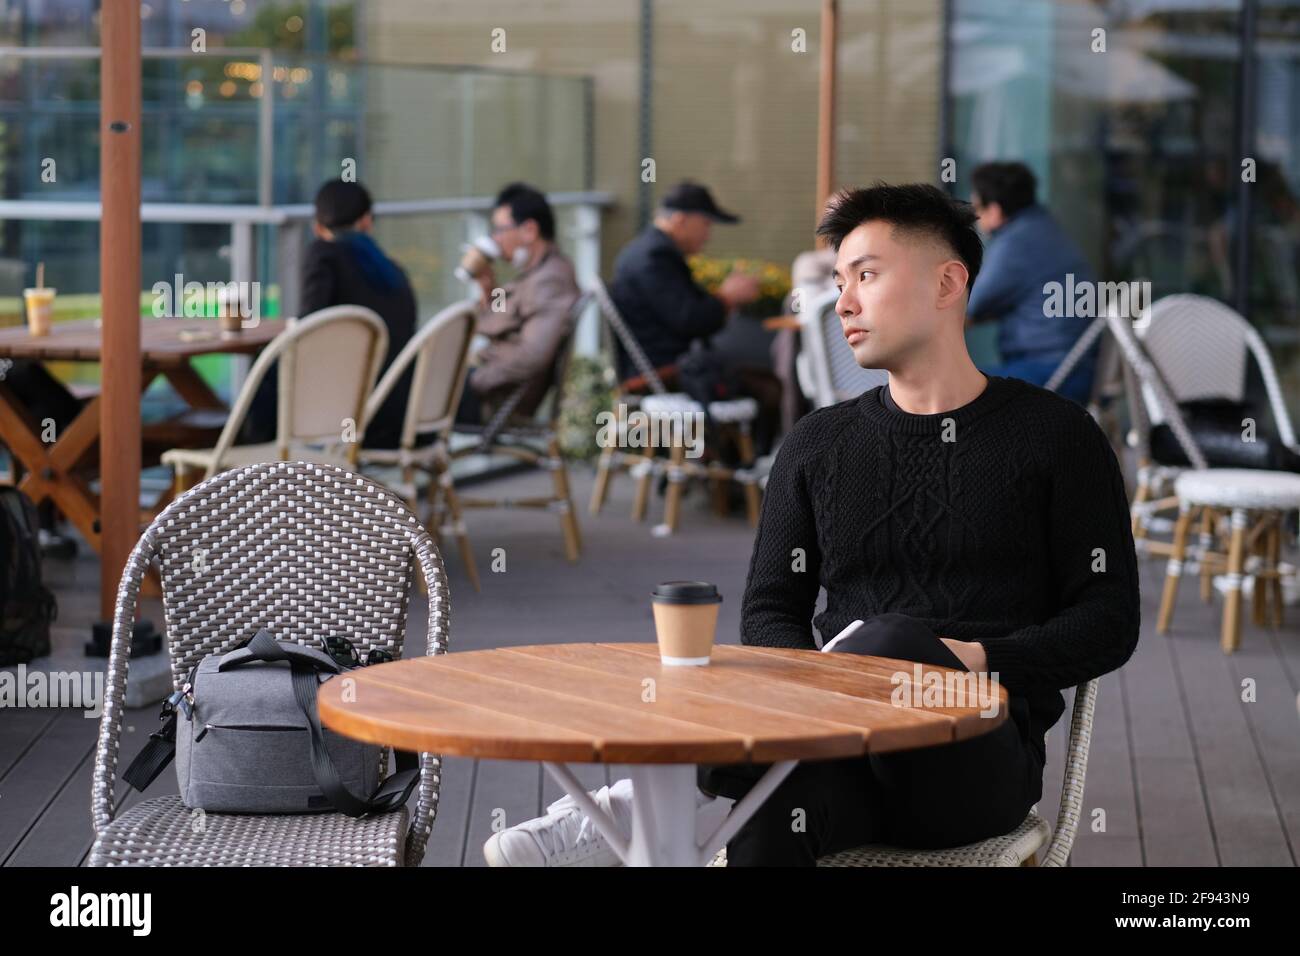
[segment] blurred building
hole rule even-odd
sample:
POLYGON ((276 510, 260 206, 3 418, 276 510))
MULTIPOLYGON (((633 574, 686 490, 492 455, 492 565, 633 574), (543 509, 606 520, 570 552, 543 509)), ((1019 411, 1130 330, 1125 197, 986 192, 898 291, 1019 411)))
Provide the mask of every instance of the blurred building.
MULTIPOLYGON (((304 202, 345 156, 358 159, 358 175, 384 200, 487 195, 508 178, 527 178, 550 190, 598 190, 616 198, 603 220, 603 262, 641 226, 662 186, 687 176, 707 183, 746 223, 716 232, 714 252, 788 262, 813 241, 820 0, 357 0, 151 0, 142 5, 145 46, 189 50, 195 29, 204 29, 208 48, 272 48, 276 54, 269 83, 255 58, 156 58, 145 67, 145 196, 157 201, 256 203, 257 103, 268 88, 276 101, 274 203, 304 202), (642 181, 647 159, 654 159, 655 182, 642 181)), ((1300 3, 1280 0, 841 0, 836 133, 836 183, 941 179, 944 159, 955 159, 953 192, 967 197, 971 167, 987 159, 1022 159, 1038 172, 1043 195, 1107 280, 1148 279, 1156 295, 1195 291, 1220 298, 1244 312, 1272 345, 1294 406, 1300 401, 1300 3)), ((0 177, 4 198, 87 198, 95 194, 97 63, 92 60, 30 60, 0 55, 0 177), (58 156, 58 184, 41 182, 41 158, 58 156)), ((0 296, 15 294, 38 258, 69 260, 66 269, 90 292, 97 284, 92 225, 0 223, 0 296)), ((0 0, 0 46, 78 47, 98 44, 95 0, 0 0)), ((158 224, 146 228, 146 274, 219 270, 224 233, 210 226, 158 224)), ((447 272, 464 224, 432 219, 388 226, 408 269, 447 272)))

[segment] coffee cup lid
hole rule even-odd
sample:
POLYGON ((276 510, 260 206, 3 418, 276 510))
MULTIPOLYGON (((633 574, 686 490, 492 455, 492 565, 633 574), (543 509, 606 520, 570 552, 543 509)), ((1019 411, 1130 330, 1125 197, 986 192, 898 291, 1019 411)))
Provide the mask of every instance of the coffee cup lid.
POLYGON ((700 581, 671 581, 660 583, 652 594, 652 600, 657 603, 682 604, 705 604, 720 603, 722 598, 714 584, 700 581))

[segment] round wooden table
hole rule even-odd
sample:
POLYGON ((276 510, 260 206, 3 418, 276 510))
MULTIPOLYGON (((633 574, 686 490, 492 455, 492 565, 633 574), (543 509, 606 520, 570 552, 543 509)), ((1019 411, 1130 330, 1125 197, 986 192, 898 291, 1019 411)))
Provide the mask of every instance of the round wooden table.
POLYGON ((359 668, 321 684, 317 699, 322 724, 349 737, 406 750, 472 757, 538 761, 577 802, 627 865, 703 865, 732 837, 801 759, 843 758, 944 744, 989 732, 1006 720, 1006 691, 986 676, 946 668, 854 654, 728 645, 714 646, 712 665, 700 667, 663 666, 654 643, 584 644, 530 646, 445 654, 359 668), (773 764, 702 847, 695 842, 696 764, 748 763, 773 764), (626 833, 593 802, 566 764, 592 762, 632 764, 633 806, 631 833, 626 833))

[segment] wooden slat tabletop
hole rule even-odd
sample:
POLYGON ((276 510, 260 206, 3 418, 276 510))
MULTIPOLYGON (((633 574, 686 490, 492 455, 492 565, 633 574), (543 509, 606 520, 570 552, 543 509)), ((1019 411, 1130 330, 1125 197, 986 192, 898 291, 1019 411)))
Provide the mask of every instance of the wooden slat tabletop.
MULTIPOLYGON (((228 335, 222 335, 216 319, 189 319, 161 318, 141 320, 141 351, 143 362, 159 366, 178 365, 197 355, 220 353, 250 353, 261 349, 285 328, 286 320, 261 320, 256 326, 228 335)), ((0 329, 0 357, 49 361, 72 361, 97 362, 101 361, 102 331, 95 318, 55 323, 47 336, 32 337, 25 324, 0 329)))
MULTIPOLYGON (((570 762, 643 763, 765 763, 786 759, 842 758, 935 745, 987 733, 1006 719, 1006 690, 991 683, 998 713, 984 718, 977 707, 899 706, 892 701, 899 671, 911 684, 914 662, 847 654, 727 645, 716 646, 708 667, 663 667, 655 643, 637 644, 554 644, 453 653, 355 669, 320 686, 318 705, 322 724, 350 737, 405 749, 469 757, 570 762)), ((957 673, 946 668, 924 665, 921 673, 957 673)))

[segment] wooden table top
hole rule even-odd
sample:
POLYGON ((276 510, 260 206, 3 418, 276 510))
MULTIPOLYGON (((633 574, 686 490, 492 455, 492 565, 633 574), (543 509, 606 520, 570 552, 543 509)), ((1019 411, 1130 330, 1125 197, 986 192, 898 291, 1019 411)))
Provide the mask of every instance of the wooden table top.
MULTIPOLYGON (((142 318, 141 323, 141 356, 145 363, 161 366, 181 364, 198 355, 220 353, 251 353, 260 350, 286 327, 286 321, 262 319, 257 326, 227 335, 221 333, 216 319, 142 318)), ((48 336, 33 337, 25 324, 0 329, 0 357, 49 361, 70 361, 97 362, 101 361, 102 331, 95 318, 54 323, 48 336)))
MULTIPOLYGON (((409 750, 470 757, 565 762, 652 763, 765 763, 788 759, 842 758, 940 744, 988 733, 1006 719, 1006 691, 995 683, 988 686, 999 702, 995 716, 981 717, 977 700, 967 707, 909 707, 892 704, 894 673, 904 672, 910 685, 915 663, 858 655, 719 644, 708 667, 662 667, 656 643, 541 645, 445 654, 359 668, 321 684, 317 707, 323 724, 349 737, 409 750)), ((922 665, 923 673, 959 673, 946 668, 922 665)))

